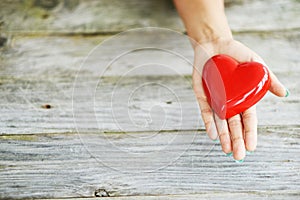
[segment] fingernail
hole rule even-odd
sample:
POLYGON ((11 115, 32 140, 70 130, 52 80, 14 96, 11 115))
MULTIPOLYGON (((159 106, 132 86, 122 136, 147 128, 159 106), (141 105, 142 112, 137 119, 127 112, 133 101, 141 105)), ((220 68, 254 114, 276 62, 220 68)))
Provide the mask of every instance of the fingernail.
POLYGON ((244 159, 240 159, 242 160, 235 160, 236 163, 243 163, 244 161, 244 159))
POLYGON ((234 154, 231 152, 226 154, 227 157, 230 157, 234 154))
POLYGON ((246 151, 246 155, 250 155, 254 153, 254 151, 246 151))
POLYGON ((288 90, 286 87, 286 93, 285 97, 288 97, 290 94, 289 88, 288 90))
POLYGON ((219 139, 218 138, 214 140, 211 140, 215 143, 219 143, 219 139))

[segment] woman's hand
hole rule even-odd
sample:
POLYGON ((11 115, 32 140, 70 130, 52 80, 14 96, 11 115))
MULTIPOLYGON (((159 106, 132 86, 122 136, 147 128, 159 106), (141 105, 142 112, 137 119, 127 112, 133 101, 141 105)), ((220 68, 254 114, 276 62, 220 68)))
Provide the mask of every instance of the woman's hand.
MULTIPOLYGON (((240 62, 251 61, 259 62, 267 66, 262 59, 254 52, 242 44, 234 40, 228 24, 224 9, 224 0, 174 0, 177 10, 183 21, 195 52, 193 76, 193 85, 196 96, 199 103, 203 120, 207 131, 210 138, 214 140, 219 137, 223 151, 229 155, 233 154, 235 160, 242 162, 245 156, 245 151, 254 151, 257 144, 257 123, 256 110, 255 106, 252 107, 240 114, 232 117, 226 120, 221 120, 213 111, 209 105, 202 87, 202 69, 207 60, 213 56, 219 54, 225 54, 232 57, 240 62)), ((270 91, 280 97, 284 96, 288 93, 284 86, 280 83, 273 73, 270 71, 271 84, 270 91)))
MULTIPOLYGON (((213 140, 219 139, 224 153, 228 155, 233 154, 234 159, 239 162, 242 162, 246 154, 246 151, 252 152, 256 149, 257 141, 257 119, 255 106, 253 106, 239 115, 236 115, 226 120, 222 120, 217 116, 209 105, 202 86, 202 70, 207 60, 213 56, 219 54, 225 54, 230 56, 240 62, 250 61, 254 61, 262 63, 265 65, 264 61, 254 52, 242 44, 234 40, 231 39, 227 40, 218 40, 202 44, 195 45, 195 50, 193 76, 193 85, 194 91, 200 106, 202 118, 203 120, 209 137, 213 140)), ((278 80, 274 74, 270 71, 271 84, 270 91, 276 95, 281 97, 286 95, 287 92, 285 88, 278 80)))

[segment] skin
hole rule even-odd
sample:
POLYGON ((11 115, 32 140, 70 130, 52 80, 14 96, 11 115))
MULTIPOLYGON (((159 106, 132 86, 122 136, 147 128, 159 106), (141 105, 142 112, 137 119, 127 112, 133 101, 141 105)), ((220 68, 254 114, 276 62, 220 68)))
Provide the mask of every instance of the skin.
MULTIPOLYGON (((206 96, 202 87, 202 70, 204 65, 209 58, 218 54, 226 54, 234 58, 239 62, 254 61, 259 62, 267 66, 261 57, 244 45, 234 39, 228 24, 224 9, 224 0, 173 0, 179 14, 181 17, 194 49, 194 65, 192 77, 193 77, 193 88, 200 107, 202 117, 209 137, 213 140, 219 139, 224 153, 232 153, 235 160, 243 161, 247 151, 255 151, 257 144, 257 119, 255 105, 247 110, 226 120, 220 120, 208 104, 206 96)), ((282 97, 286 96, 287 92, 286 88, 281 84, 274 74, 270 70, 271 85, 269 91, 277 96, 282 97)))

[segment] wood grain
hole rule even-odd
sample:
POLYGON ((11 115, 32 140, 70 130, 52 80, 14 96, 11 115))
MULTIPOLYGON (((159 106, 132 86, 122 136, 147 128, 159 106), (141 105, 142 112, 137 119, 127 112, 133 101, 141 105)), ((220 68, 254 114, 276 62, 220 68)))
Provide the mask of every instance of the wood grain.
MULTIPOLYGON (((101 86, 94 88, 99 78, 88 78, 89 80, 82 83, 73 95, 73 83, 63 81, 54 83, 46 80, 41 80, 3 79, 0 88, 1 92, 0 95, 1 99, 0 134, 29 134, 69 132, 75 132, 77 128, 80 132, 105 130, 122 132, 133 131, 164 130, 195 130, 204 128, 200 118, 199 109, 191 87, 190 78, 186 77, 173 78, 172 76, 146 76, 142 77, 128 77, 121 82, 118 82, 119 78, 103 78, 101 86), (89 96, 86 91, 89 89, 95 90, 94 96, 89 96), (46 109, 42 106, 46 104, 52 105, 50 109, 46 109), (152 83, 145 88, 144 83, 152 83)), ((291 90, 291 96, 287 98, 279 98, 269 94, 258 104, 259 126, 287 125, 299 125, 300 116, 299 87, 298 89, 300 73, 294 73, 287 76, 284 74, 278 74, 280 79, 286 82, 286 86, 291 90)))
POLYGON ((212 142, 208 139, 204 132, 189 131, 179 132, 165 132, 129 133, 117 134, 113 133, 79 134, 61 134, 17 135, 1 136, 0 157, 1 162, 0 173, 0 198, 42 198, 77 197, 93 197, 96 190, 103 189, 111 196, 144 195, 162 195, 210 194, 219 195, 232 193, 234 199, 234 193, 244 193, 244 198, 258 195, 259 199, 269 195, 274 196, 273 192, 282 195, 286 194, 291 197, 300 195, 299 173, 300 165, 299 153, 300 149, 299 127, 281 127, 265 128, 259 130, 259 143, 256 153, 247 156, 244 164, 238 164, 221 152, 220 145, 212 142))
MULTIPOLYGON (((184 130, 203 129, 198 107, 191 87, 191 66, 176 56, 160 51, 136 51, 117 60, 107 68, 107 64, 114 60, 115 51, 133 47, 132 44, 145 44, 144 38, 148 38, 146 44, 155 44, 178 53, 192 62, 193 53, 186 37, 170 34, 175 38, 171 40, 163 40, 167 36, 163 33, 156 35, 150 31, 144 33, 142 38, 133 33, 121 38, 122 48, 120 46, 119 40, 106 43, 104 48, 93 56, 89 57, 80 71, 81 64, 90 50, 96 45, 110 37, 105 36, 89 37, 17 37, 9 49, 3 49, 1 56, 3 65, 0 69, 0 113, 0 134, 15 134, 54 133, 74 132, 78 127, 82 132, 103 130, 110 131, 184 130), (51 109, 45 109, 45 105, 50 105, 51 109)), ((299 68, 300 62, 298 54, 300 41, 298 32, 281 33, 264 35, 255 34, 245 35, 241 34, 236 37, 259 51, 281 81, 292 92, 289 98, 278 98, 273 95, 269 94, 258 104, 259 122, 260 126, 287 125, 300 125, 299 80, 300 73, 299 68)))
POLYGON ((102 196, 108 199, 124 200, 212 199, 299 199, 300 195, 300 78, 300 60, 299 53, 300 41, 299 0, 261 1, 239 0, 226 0, 226 10, 235 38, 259 53, 277 76, 292 93, 289 98, 278 98, 269 94, 258 104, 259 126, 258 146, 254 154, 248 155, 242 165, 222 153, 220 145, 209 140, 205 133, 198 106, 192 91, 191 80, 193 53, 188 39, 182 33, 171 34, 165 29, 149 30, 115 36, 111 35, 132 28, 155 26, 169 28, 183 32, 184 28, 173 6, 171 1, 120 1, 116 0, 86 1, 17 1, 5 0, 0 2, 0 35, 5 41, 0 49, 0 199, 94 199, 102 196))
MULTIPOLYGON (((66 80, 73 81, 82 66, 83 68, 80 74, 86 76, 119 76, 123 75, 134 68, 142 64, 155 62, 164 65, 169 66, 172 70, 163 67, 159 70, 147 70, 136 72, 135 75, 192 75, 193 52, 188 37, 166 29, 140 29, 142 30, 121 35, 115 35, 87 37, 35 37, 15 36, 9 40, 7 48, 1 50, 0 56, 1 60, 0 76, 23 78, 51 79, 55 82, 55 78, 62 77, 66 80), (165 51, 151 50, 153 51, 133 50, 139 46, 145 48, 150 46, 164 49, 165 51), (188 62, 175 55, 171 54, 167 51, 171 51, 185 58, 188 62), (127 52, 126 55, 116 59, 119 55, 127 52), (106 68, 105 73, 99 73, 106 68), (90 56, 91 52, 94 52, 94 56, 90 56), (134 51, 128 53, 127 50, 134 51)), ((276 75, 277 72, 284 72, 288 74, 295 72, 299 72, 300 59, 297 53, 300 51, 300 31, 295 31, 277 32, 277 31, 264 34, 260 33, 253 33, 235 34, 234 37, 258 53, 266 62, 276 75)))
MULTIPOLYGON (((276 200, 287 199, 293 199, 298 200, 299 196, 292 194, 287 193, 285 194, 273 192, 269 193, 256 194, 242 193, 229 193, 222 192, 218 193, 207 193, 203 194, 183 195, 170 195, 148 196, 140 196, 118 197, 105 197, 106 200, 159 200, 183 200, 190 199, 188 200, 209 199, 219 200, 228 199, 234 199, 232 200, 239 199, 243 200, 250 199, 258 200, 263 199, 272 199, 276 200)), ((93 200, 96 198, 71 198, 70 200, 72 199, 77 200, 93 200)), ((66 200, 64 199, 54 199, 57 200, 66 200)))
MULTIPOLYGON (((65 1, 61 0, 57 1, 47 1, 47 4, 42 1, 30 1, 22 2, 15 0, 3 0, 0 4, 4 8, 0 12, 3 30, 11 34, 84 34, 113 33, 127 30, 131 28, 150 27, 164 27, 180 31, 184 31, 184 27, 171 1, 167 0, 155 0, 142 2, 138 0, 132 0, 128 2, 117 0, 103 0, 99 1, 95 0, 85 1, 81 0, 65 1)), ((258 1, 242 0, 227 0, 227 7, 226 11, 232 28, 235 32, 254 31, 267 31, 271 30, 275 31, 282 30, 299 28, 299 15, 300 5, 298 1, 294 0, 278 0, 275 2, 271 0, 258 1)))

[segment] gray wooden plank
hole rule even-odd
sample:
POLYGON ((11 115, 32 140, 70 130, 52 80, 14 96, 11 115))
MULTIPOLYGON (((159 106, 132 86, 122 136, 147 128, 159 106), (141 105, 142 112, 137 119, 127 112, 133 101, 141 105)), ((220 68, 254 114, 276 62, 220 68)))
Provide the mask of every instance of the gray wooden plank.
POLYGON ((175 29, 183 29, 183 26, 171 1, 167 0, 138 1, 136 0, 125 1, 115 0, 93 0, 85 1, 81 0, 77 1, 49 1, 43 5, 43 1, 33 1, 21 2, 16 0, 12 3, 6 0, 1 2, 1 7, 6 8, 1 10, 0 15, 4 23, 4 29, 9 32, 16 34, 24 32, 39 32, 46 33, 44 32, 65 33, 82 33, 113 32, 125 30, 132 28, 148 26, 156 26, 167 27, 175 29), (52 3, 54 8, 49 8, 48 4, 52 3), (70 9, 70 4, 73 4, 70 9))
MULTIPOLYGON (((106 130, 122 132, 131 131, 166 130, 195 130, 204 128, 201 120, 198 106, 193 93, 190 77, 158 76, 129 76, 121 80, 117 77, 109 77, 101 79, 101 85, 95 86, 99 78, 86 77, 73 94, 73 82, 61 80, 53 82, 49 80, 3 79, 0 88, 1 107, 0 124, 0 134, 21 134, 64 132, 76 132, 76 127, 79 132, 106 130), (50 104, 52 108, 46 109, 42 106, 46 104, 50 104), (85 91, 92 90, 92 97, 85 91), (150 83, 147 87, 144 83, 150 83)), ((279 98, 267 93, 266 97, 257 105, 260 126, 285 125, 300 125, 299 78, 299 72, 291 74, 284 74, 278 73, 279 77, 291 91, 291 96, 287 98, 279 98)))
POLYGON ((209 140, 204 132, 191 131, 175 132, 153 132, 135 133, 129 132, 121 134, 112 133, 78 134, 5 135, 0 137, 0 198, 48 198, 93 197, 95 191, 104 190, 111 196, 185 195, 202 194, 218 198, 229 193, 236 199, 240 193, 242 198, 255 197, 262 199, 269 197, 279 198, 286 196, 293 199, 300 196, 300 161, 299 157, 300 147, 299 126, 281 126, 260 129, 258 147, 254 154, 248 155, 243 164, 235 163, 232 158, 226 157, 221 151, 220 145, 209 140))
MULTIPOLYGON (((6 0, 1 2, 0 6, 5 9, 0 10, 2 29, 7 32, 15 34, 26 33, 81 33, 107 33, 123 31, 132 28, 152 26, 164 27, 182 31, 184 30, 182 23, 176 12, 171 0, 158 0, 146 1, 132 0, 128 1, 112 0, 103 0, 99 1, 95 0, 85 1, 81 0, 67 1, 41 1, 16 1, 6 0)), ((275 30, 299 28, 299 15, 300 5, 298 1, 292 0, 280 0, 275 2, 271 0, 260 1, 242 0, 227 0, 227 13, 231 27, 234 31, 257 30, 275 30)))
MULTIPOLYGON (((25 77, 23 76, 46 78, 65 77, 63 78, 75 77, 80 68, 83 67, 80 73, 86 76, 95 76, 95 74, 105 76, 118 76, 123 75, 136 67, 140 65, 154 62, 167 66, 173 70, 168 69, 162 66, 160 70, 141 70, 135 73, 135 75, 175 75, 179 74, 190 75, 192 71, 192 66, 188 63, 193 63, 193 52, 187 37, 178 33, 162 29, 140 29, 135 31, 124 33, 120 35, 87 37, 14 37, 8 42, 8 46, 0 51, 1 65, 0 72, 0 76, 25 77), (152 47, 161 48, 147 51, 142 49, 138 51, 134 49, 138 47, 152 47), (118 58, 119 54, 127 52, 125 56, 118 58), (175 55, 169 52, 175 53, 181 56, 175 55), (99 73, 106 69, 105 73, 99 73), (129 50, 133 51, 128 53, 129 50)), ((298 55, 300 44, 300 31, 289 31, 287 32, 273 32, 266 34, 255 33, 243 34, 235 34, 235 38, 244 43, 262 56, 274 73, 281 72, 291 72, 299 71, 300 60, 298 55)))
POLYGON ((245 0, 243 4, 235 4, 231 7, 226 10, 226 13, 232 30, 245 32, 250 30, 258 31, 283 30, 290 29, 299 28, 299 20, 298 20, 300 12, 300 5, 299 1, 291 0, 292 1, 280 0, 275 2, 271 0, 264 1, 254 0, 245 0))
MULTIPOLYGON (((221 192, 219 193, 204 194, 182 195, 170 195, 148 196, 140 196, 118 197, 105 197, 105 199, 110 200, 129 200, 127 199, 134 200, 188 200, 186 199, 193 200, 206 199, 208 200, 212 199, 217 200, 230 199, 234 200, 237 199, 241 200, 245 199, 255 199, 253 200, 262 199, 271 199, 275 200, 288 199, 293 199, 297 200, 300 196, 292 194, 285 193, 285 194, 273 192, 269 193, 258 194, 240 193, 229 193, 221 192)), ((70 198, 69 200, 73 199, 76 200, 93 200, 96 198, 70 198)), ((65 200, 65 198, 63 199, 54 199, 57 200, 65 200)))
MULTIPOLYGON (((81 131, 115 130, 113 131, 170 130, 203 129, 203 125, 199 116, 199 110, 191 88, 191 65, 179 56, 158 50, 148 51, 135 51, 119 59, 114 60, 116 51, 122 52, 126 49, 135 49, 135 45, 146 46, 150 44, 175 52, 192 62, 193 52, 186 37, 177 33, 162 30, 142 31, 144 37, 140 37, 141 32, 134 32, 108 42, 109 36, 83 37, 17 37, 11 41, 8 47, 1 49, 0 83, 1 99, 0 134, 74 132, 78 125, 81 131), (104 48, 92 55, 81 65, 88 54, 94 47, 105 40, 104 48), (74 80, 77 80, 76 91, 73 99, 74 80), (46 104, 50 104, 53 108, 47 110, 42 107, 46 104), (74 124, 73 110, 76 115, 74 124), (106 68, 111 61, 115 62, 106 68)), ((258 105, 260 125, 299 125, 299 70, 300 60, 298 54, 300 45, 299 32, 293 31, 273 34, 236 34, 237 39, 243 41, 261 54, 280 79, 291 91, 291 97, 279 99, 271 95, 267 95, 265 99, 258 105)))

